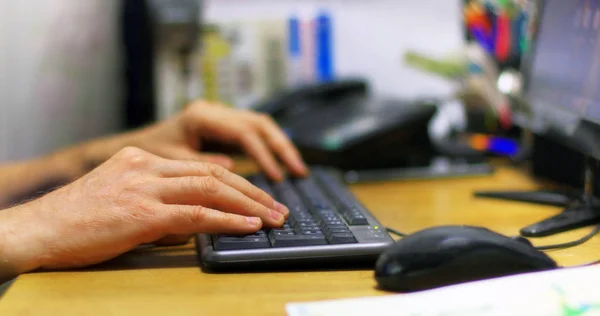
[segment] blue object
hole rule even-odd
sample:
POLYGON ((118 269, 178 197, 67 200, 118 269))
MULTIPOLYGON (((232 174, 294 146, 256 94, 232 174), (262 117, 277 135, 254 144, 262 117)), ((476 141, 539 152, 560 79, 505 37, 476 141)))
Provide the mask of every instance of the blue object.
POLYGON ((300 24, 298 17, 293 16, 288 20, 289 44, 288 51, 291 57, 297 57, 301 55, 300 24))
POLYGON ((519 153, 519 146, 518 142, 509 139, 493 137, 490 141, 488 150, 493 153, 508 156, 513 156, 519 153))
POLYGON ((331 81, 334 79, 332 37, 332 20, 328 13, 323 12, 318 15, 316 22, 316 34, 315 38, 316 42, 316 70, 317 80, 321 82, 326 82, 331 81))
POLYGON ((493 4, 488 2, 484 5, 486 10, 487 16, 490 23, 491 29, 491 33, 488 42, 490 45, 490 50, 493 54, 495 53, 497 37, 498 37, 497 24, 497 18, 495 14, 496 10, 493 4))
POLYGON ((476 40, 488 53, 493 54, 494 52, 494 44, 492 39, 486 36, 484 31, 480 28, 476 27, 471 27, 471 33, 472 35, 476 40))

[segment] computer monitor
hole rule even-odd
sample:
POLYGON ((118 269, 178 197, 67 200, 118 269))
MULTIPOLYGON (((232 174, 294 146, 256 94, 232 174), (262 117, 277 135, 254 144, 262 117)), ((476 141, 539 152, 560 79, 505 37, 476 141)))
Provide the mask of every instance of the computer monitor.
POLYGON ((597 162, 600 158, 600 60, 600 0, 545 0, 538 3, 539 19, 533 45, 524 58, 522 69, 524 84, 523 103, 519 109, 520 123, 531 132, 553 140, 581 153, 586 156, 585 171, 585 187, 583 196, 569 202, 568 207, 563 213, 522 229, 520 234, 532 237, 540 237, 600 223, 600 205, 593 196, 597 162))

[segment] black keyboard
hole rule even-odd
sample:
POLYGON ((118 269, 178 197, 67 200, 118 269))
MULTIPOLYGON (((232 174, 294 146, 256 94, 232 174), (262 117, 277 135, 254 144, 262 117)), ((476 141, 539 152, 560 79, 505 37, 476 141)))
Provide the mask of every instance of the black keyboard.
POLYGON ((249 176, 248 180, 288 207, 291 215, 281 228, 273 229, 265 229, 250 235, 239 236, 202 234, 197 236, 197 246, 201 263, 204 267, 216 269, 224 268, 255 267, 267 268, 277 266, 298 265, 303 266, 315 264, 320 266, 337 265, 371 264, 375 262, 380 253, 393 241, 385 229, 355 197, 342 182, 338 172, 320 167, 313 167, 309 178, 290 178, 280 183, 272 183, 261 174, 249 176))

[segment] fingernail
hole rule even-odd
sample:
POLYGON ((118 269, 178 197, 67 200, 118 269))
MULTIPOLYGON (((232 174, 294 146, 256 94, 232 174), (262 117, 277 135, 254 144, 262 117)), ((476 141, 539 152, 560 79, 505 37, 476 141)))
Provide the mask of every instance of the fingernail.
POLYGON ((276 201, 274 203, 274 209, 280 213, 284 215, 290 214, 289 213, 289 209, 284 205, 276 201))
POLYGON ((280 213, 276 211, 271 210, 271 217, 277 221, 279 221, 283 219, 283 215, 280 213))
POLYGON ((298 163, 298 165, 297 166, 300 171, 301 169, 301 173, 306 174, 308 174, 308 169, 306 165, 302 163, 298 163))
POLYGON ((260 224, 261 221, 260 218, 252 217, 248 217, 246 218, 248 223, 249 224, 253 226, 261 225, 260 224))

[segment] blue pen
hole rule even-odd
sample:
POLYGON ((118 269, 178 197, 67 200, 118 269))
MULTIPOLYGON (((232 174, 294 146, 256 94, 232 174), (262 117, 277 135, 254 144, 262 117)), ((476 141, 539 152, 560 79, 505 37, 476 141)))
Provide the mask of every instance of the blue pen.
POLYGON ((497 34, 497 24, 496 9, 492 3, 488 2, 486 2, 484 6, 486 11, 486 15, 488 18, 490 23, 491 29, 491 34, 489 40, 490 41, 486 41, 490 46, 490 51, 493 55, 496 49, 496 43, 498 35, 497 34))
POLYGON ((315 62, 317 79, 321 82, 326 82, 334 79, 333 58, 333 47, 332 22, 328 12, 321 12, 316 19, 315 35, 316 45, 316 58, 315 62))
POLYGON ((478 27, 472 27, 471 26, 470 31, 472 35, 476 40, 488 53, 493 54, 494 52, 494 46, 491 39, 486 36, 484 30, 478 27))
POLYGON ((298 84, 301 80, 302 74, 302 57, 301 38, 300 21, 298 17, 292 15, 288 22, 288 38, 289 42, 288 49, 288 83, 293 86, 298 84))

